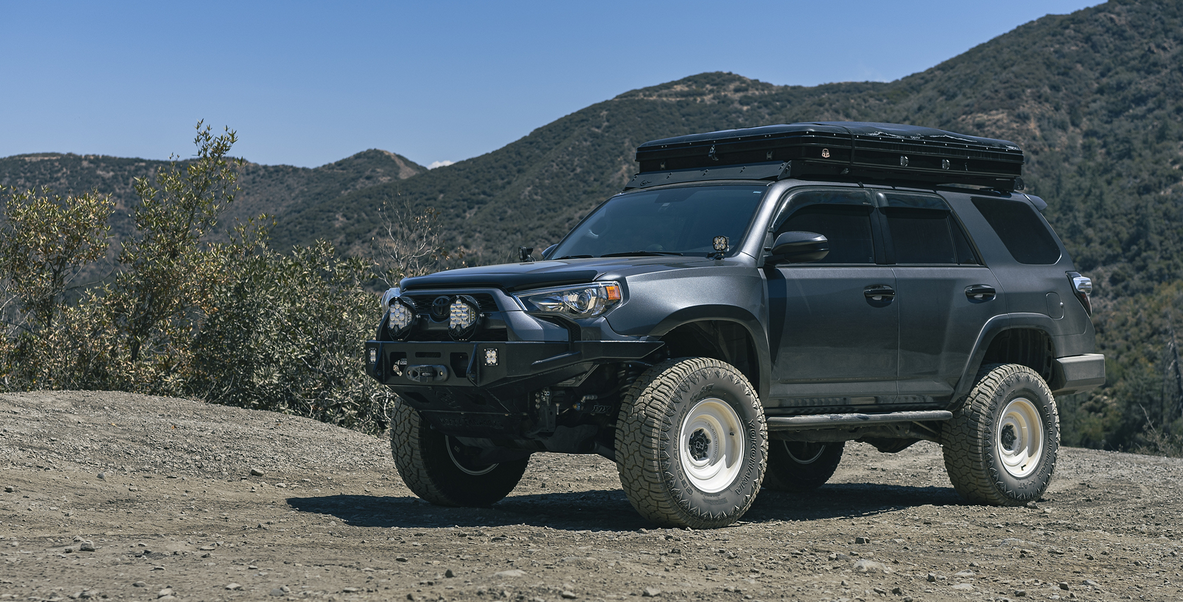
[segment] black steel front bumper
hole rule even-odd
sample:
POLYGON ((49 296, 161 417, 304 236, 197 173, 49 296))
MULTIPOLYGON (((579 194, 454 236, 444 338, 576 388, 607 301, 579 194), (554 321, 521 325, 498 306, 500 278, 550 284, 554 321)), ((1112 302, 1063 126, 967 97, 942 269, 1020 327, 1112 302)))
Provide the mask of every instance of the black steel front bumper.
POLYGON ((554 385, 583 374, 598 364, 641 360, 663 347, 662 341, 592 340, 569 342, 505 341, 491 342, 429 342, 367 341, 366 346, 367 371, 372 378, 399 391, 413 392, 439 388, 479 390, 493 394, 496 398, 509 398, 554 385))

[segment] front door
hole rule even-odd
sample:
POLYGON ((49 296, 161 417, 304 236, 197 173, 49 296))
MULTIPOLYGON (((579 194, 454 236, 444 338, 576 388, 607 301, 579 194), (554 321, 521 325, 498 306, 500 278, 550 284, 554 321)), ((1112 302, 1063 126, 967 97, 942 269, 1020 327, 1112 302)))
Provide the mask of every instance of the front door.
POLYGON ((773 381, 769 390, 777 407, 834 408, 884 403, 896 395, 896 378, 898 369, 899 313, 895 297, 896 279, 891 266, 876 264, 876 256, 882 254, 882 244, 877 240, 871 223, 875 216, 870 194, 862 189, 823 189, 798 192, 791 198, 774 229, 772 238, 784 231, 807 231, 826 235, 831 252, 819 262, 781 265, 766 271, 769 289, 770 335, 773 357, 773 381))

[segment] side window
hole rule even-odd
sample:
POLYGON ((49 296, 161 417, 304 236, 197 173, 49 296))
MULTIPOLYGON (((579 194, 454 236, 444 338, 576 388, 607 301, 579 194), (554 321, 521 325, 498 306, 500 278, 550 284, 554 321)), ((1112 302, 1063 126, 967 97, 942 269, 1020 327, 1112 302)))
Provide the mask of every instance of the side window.
POLYGON ((973 197, 973 202, 997 234, 1016 261, 1025 264, 1054 264, 1059 260, 1061 253, 1053 235, 1044 224, 1032 207, 1024 202, 985 197, 973 197))
POLYGON ((963 230, 944 201, 936 196, 890 193, 885 193, 883 211, 889 231, 895 262, 901 264, 980 264, 963 230))
POLYGON ((871 222, 872 207, 864 192, 818 191, 799 194, 791 201, 794 208, 789 216, 781 222, 775 230, 774 235, 790 231, 806 231, 822 234, 829 240, 830 250, 826 257, 816 263, 828 264, 851 263, 871 264, 875 262, 871 222))

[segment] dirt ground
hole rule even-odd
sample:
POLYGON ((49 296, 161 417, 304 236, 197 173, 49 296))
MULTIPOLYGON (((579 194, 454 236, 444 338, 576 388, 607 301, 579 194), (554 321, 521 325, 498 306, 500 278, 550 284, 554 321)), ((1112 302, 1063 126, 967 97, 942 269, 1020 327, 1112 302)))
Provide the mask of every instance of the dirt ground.
POLYGON ((47 392, 0 395, 0 600, 112 599, 117 600, 617 600, 643 598, 671 600, 1182 600, 1183 460, 1062 448, 1055 480, 1044 499, 1026 508, 966 506, 950 487, 937 445, 922 443, 893 456, 864 445, 851 444, 833 481, 808 496, 763 492, 743 520, 732 527, 710 531, 655 529, 638 517, 621 491, 614 464, 595 456, 535 455, 519 488, 491 509, 444 509, 418 501, 401 483, 384 440, 298 418, 175 399, 100 392, 47 392))

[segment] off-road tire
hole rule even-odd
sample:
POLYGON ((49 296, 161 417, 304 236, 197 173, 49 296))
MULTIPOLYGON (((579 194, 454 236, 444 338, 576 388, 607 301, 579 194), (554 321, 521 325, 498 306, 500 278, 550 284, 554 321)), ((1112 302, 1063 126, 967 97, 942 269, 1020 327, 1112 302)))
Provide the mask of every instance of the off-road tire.
POLYGON ((1038 500, 1046 490, 1052 478, 1060 439, 1058 413, 1053 395, 1041 377, 1029 367, 1015 364, 996 364, 983 367, 965 403, 942 428, 941 440, 946 468, 951 482, 958 493, 971 502, 1003 506, 1015 506, 1038 500))
POLYGON ((768 443, 768 463, 762 487, 770 490, 786 492, 805 492, 813 490, 823 485, 832 477, 840 462, 844 447, 844 442, 804 442, 775 440, 768 443))
POLYGON ((707 358, 671 359, 650 368, 628 388, 619 412, 615 444, 615 457, 622 486, 630 502, 643 517, 657 524, 671 527, 716 528, 733 523, 748 510, 759 490, 766 464, 766 426, 761 403, 746 377, 738 370, 725 362, 707 358))
POLYGON ((433 429, 413 408, 400 399, 395 402, 392 412, 392 430, 391 443, 392 453, 398 472, 407 486, 415 495, 435 505, 457 507, 487 507, 504 498, 517 485, 525 471, 529 458, 488 465, 479 465, 465 461, 465 448, 452 439, 433 429), (450 445, 455 451, 449 452, 450 445))

